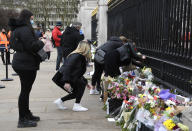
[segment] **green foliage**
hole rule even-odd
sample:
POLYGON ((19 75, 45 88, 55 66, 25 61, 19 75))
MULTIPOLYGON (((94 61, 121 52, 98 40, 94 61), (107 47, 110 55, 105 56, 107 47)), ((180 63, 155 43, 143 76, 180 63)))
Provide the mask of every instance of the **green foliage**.
POLYGON ((105 118, 110 118, 110 115, 106 115, 105 118))
POLYGON ((149 103, 145 103, 144 108, 144 109, 149 110, 150 110, 151 106, 151 104, 149 103))
POLYGON ((105 111, 107 110, 107 106, 106 103, 102 109, 105 111))

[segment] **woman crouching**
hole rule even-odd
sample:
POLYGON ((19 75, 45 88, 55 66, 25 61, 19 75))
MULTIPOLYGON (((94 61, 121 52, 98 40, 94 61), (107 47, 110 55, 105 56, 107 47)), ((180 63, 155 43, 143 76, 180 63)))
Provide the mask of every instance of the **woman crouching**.
POLYGON ((60 109, 66 109, 68 108, 63 105, 63 102, 68 101, 66 100, 76 99, 76 100, 73 107, 73 111, 87 111, 88 109, 80 105, 81 99, 84 93, 84 92, 86 85, 89 89, 90 86, 87 81, 83 76, 86 71, 86 60, 91 58, 91 51, 90 53, 91 48, 89 44, 85 41, 81 41, 75 51, 72 52, 67 58, 64 64, 55 75, 53 78, 53 81, 60 87, 69 93, 69 94, 65 96, 54 101, 54 102, 58 107, 60 109))

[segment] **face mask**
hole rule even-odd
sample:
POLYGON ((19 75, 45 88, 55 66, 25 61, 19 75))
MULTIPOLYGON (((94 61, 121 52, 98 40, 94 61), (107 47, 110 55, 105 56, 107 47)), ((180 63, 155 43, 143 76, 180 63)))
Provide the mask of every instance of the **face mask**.
POLYGON ((35 24, 34 23, 34 21, 32 20, 30 20, 31 25, 35 24))

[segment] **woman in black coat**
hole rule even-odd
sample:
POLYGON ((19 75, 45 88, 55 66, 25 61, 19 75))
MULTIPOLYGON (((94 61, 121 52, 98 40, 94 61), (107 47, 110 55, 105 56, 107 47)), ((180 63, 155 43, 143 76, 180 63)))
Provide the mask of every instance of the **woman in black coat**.
POLYGON ((119 67, 124 66, 128 66, 132 61, 132 64, 136 64, 138 66, 142 66, 142 64, 141 64, 146 57, 144 55, 138 54, 136 47, 134 42, 128 41, 130 42, 126 43, 120 47, 111 52, 107 53, 104 58, 105 65, 104 69, 106 77, 107 76, 115 77, 121 74, 120 73, 119 67))
POLYGON ((33 21, 33 15, 30 11, 26 10, 22 10, 18 19, 10 19, 9 23, 9 27, 10 25, 12 31, 10 43, 14 45, 16 52, 13 57, 12 66, 15 71, 19 76, 21 83, 21 91, 19 97, 18 103, 19 113, 19 117, 18 128, 29 127, 33 127, 38 126, 36 122, 40 120, 40 117, 36 116, 33 116, 33 115, 29 109, 29 97, 32 87, 33 84, 35 80, 37 72, 37 70, 39 70, 40 61, 40 57, 38 57, 37 52, 43 48, 44 44, 43 42, 38 40, 35 35, 34 30, 32 27, 33 21))
POLYGON ((80 103, 82 96, 83 96, 86 85, 89 87, 87 80, 83 77, 83 76, 86 71, 86 59, 91 59, 90 46, 87 42, 83 41, 81 41, 76 50, 71 53, 67 58, 64 64, 59 70, 53 78, 53 81, 59 86, 63 89, 67 91, 69 94, 63 97, 58 99, 54 102, 58 107, 60 109, 66 109, 66 107, 64 107, 63 102, 68 101, 66 100, 76 99, 75 103, 73 107, 73 111, 87 111, 88 109, 84 107, 81 106, 80 103))
MULTIPOLYGON (((90 91, 90 95, 94 95, 99 94, 98 90, 99 91, 101 90, 100 83, 102 74, 104 70, 105 64, 106 63, 102 64, 101 64, 96 61, 94 61, 94 73, 92 77, 92 87, 90 91), (94 87, 97 85, 97 88, 94 87)), ((112 37, 110 37, 109 41, 108 41, 96 49, 98 50, 100 49, 104 51, 106 54, 122 46, 124 42, 125 43, 127 42, 127 38, 126 38, 123 36, 118 37, 114 36, 112 37)))

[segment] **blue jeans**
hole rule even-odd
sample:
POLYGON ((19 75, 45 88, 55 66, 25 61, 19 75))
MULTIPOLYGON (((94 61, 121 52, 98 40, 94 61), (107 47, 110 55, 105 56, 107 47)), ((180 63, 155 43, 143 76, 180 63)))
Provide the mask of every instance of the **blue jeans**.
MULTIPOLYGON (((56 69, 57 71, 60 67, 60 64, 62 60, 63 56, 63 51, 61 46, 55 48, 57 48, 57 58, 56 65, 56 69)), ((64 62, 63 61, 63 63, 64 63, 64 62)))

